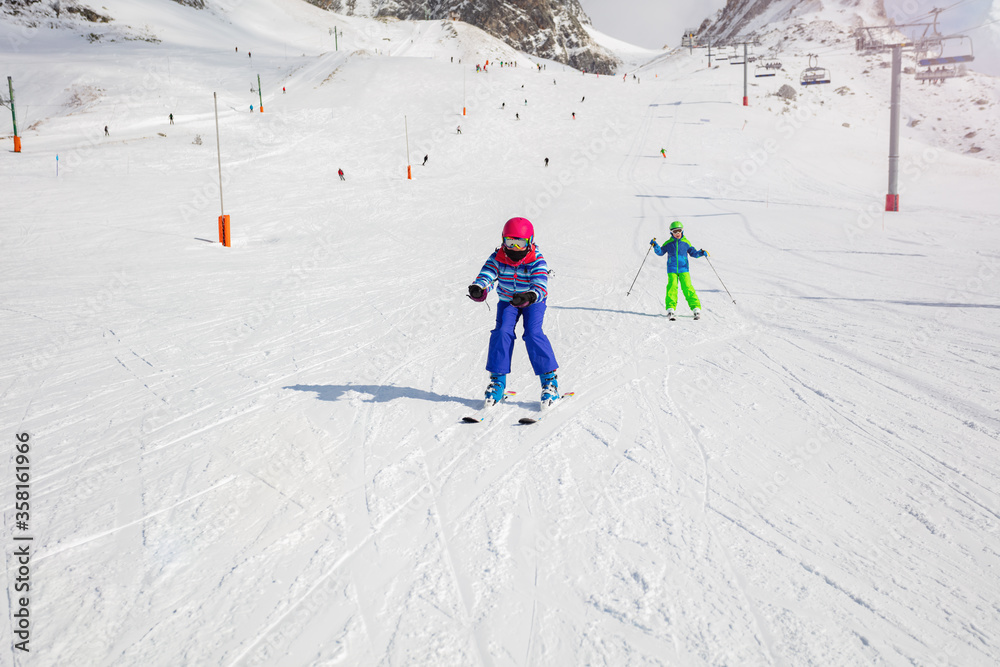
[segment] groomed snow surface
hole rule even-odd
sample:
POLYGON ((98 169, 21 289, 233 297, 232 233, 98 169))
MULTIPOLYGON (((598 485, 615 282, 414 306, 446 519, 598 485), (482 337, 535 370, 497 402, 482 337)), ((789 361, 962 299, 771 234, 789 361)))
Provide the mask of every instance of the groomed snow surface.
MULTIPOLYGON (((1000 489, 997 334, 1000 329, 999 164, 905 139, 901 148, 901 212, 885 214, 888 109, 848 128, 857 98, 809 89, 788 114, 758 86, 744 108, 740 73, 682 52, 641 69, 638 80, 583 75, 550 62, 541 74, 523 53, 517 66, 476 74, 489 40, 454 36, 439 23, 348 20, 298 2, 253 0, 200 12, 174 3, 107 2, 110 14, 146 4, 168 15, 177 39, 90 43, 68 31, 40 30, 3 57, 23 110, 23 153, 3 152, 0 409, 8 448, 2 473, 8 619, 15 609, 14 436, 31 432, 31 653, 0 648, 0 663, 22 665, 992 665, 1000 661, 1000 489), (536 413, 539 387, 519 341, 508 386, 519 394, 477 426, 458 423, 481 404, 487 341, 496 309, 464 296, 508 217, 529 216, 553 273, 545 327, 560 362, 560 387, 577 395, 537 426, 519 426, 517 418, 536 413), (675 219, 711 258, 691 261, 705 316, 695 323, 682 299, 676 323, 664 318, 665 261, 647 251, 675 219), (225 211, 232 219, 232 248, 221 247, 213 92, 218 92, 225 211), (264 114, 257 108, 256 75, 263 81, 264 114), (328 30, 345 30, 334 52, 328 30)), ((0 633, 10 648, 11 622, 0 633)))

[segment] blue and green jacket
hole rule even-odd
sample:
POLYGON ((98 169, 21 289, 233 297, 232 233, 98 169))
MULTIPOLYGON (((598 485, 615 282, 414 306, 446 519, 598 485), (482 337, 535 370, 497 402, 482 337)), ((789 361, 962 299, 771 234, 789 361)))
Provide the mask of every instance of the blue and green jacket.
POLYGON ((536 294, 537 302, 543 302, 547 297, 547 288, 548 270, 546 261, 533 243, 529 252, 523 259, 516 261, 508 258, 502 246, 489 257, 474 282, 489 293, 495 281, 500 301, 509 301, 514 293, 531 291, 536 294))
POLYGON ((695 250, 684 235, 679 239, 672 238, 661 245, 654 245, 653 249, 658 256, 667 255, 667 263, 668 273, 685 273, 689 272, 689 263, 688 256, 695 257, 702 257, 706 254, 704 250, 695 250))

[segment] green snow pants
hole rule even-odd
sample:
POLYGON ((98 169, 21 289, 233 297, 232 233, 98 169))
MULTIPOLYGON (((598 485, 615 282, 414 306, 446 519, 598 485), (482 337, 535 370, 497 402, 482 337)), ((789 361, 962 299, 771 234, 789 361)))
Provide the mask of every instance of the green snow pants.
POLYGON ((665 306, 667 310, 673 310, 677 304, 677 289, 679 284, 686 300, 692 311, 697 308, 701 307, 700 301, 691 282, 690 273, 686 272, 682 273, 668 273, 668 281, 666 289, 665 306))

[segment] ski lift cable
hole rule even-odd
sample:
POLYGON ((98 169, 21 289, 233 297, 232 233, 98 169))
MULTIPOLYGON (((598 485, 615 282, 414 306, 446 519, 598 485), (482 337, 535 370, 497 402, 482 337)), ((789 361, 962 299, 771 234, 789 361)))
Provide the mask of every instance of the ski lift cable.
POLYGON ((938 9, 936 8, 922 14, 907 18, 906 20, 914 22, 924 19, 930 18, 936 14, 942 13, 961 5, 971 1, 972 0, 960 0, 951 5, 942 9, 938 9))
POLYGON ((987 26, 1000 22, 1000 19, 996 19, 991 21, 983 23, 971 28, 960 30, 961 33, 971 32, 971 31, 980 29, 987 26))

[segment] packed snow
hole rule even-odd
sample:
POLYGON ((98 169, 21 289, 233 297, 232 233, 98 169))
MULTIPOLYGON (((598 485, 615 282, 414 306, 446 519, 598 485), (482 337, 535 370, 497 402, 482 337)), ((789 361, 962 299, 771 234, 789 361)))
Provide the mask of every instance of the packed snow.
MULTIPOLYGON (((837 59, 831 86, 798 87, 808 45, 789 43, 781 77, 751 81, 749 107, 742 106, 742 67, 708 67, 703 51, 661 54, 619 76, 594 76, 519 54, 468 25, 345 18, 296 0, 210 0, 205 11, 156 0, 102 0, 115 23, 96 41, 78 29, 4 19, 0 29, 5 74, 13 77, 23 151, 4 138, 0 401, 7 445, 3 474, 7 609, 0 663, 16 665, 991 665, 1000 662, 1000 413, 996 332, 1000 329, 997 156, 906 126, 901 145, 900 212, 884 213, 888 148, 887 71, 857 56, 837 59), (534 426, 517 419, 538 414, 539 385, 519 342, 507 388, 518 393, 476 425, 459 423, 481 406, 496 298, 474 304, 465 292, 512 216, 529 217, 552 272, 545 328, 559 360, 559 387, 576 395, 534 426), (675 219, 710 257, 690 260, 704 315, 694 322, 682 298, 676 323, 664 317, 665 260, 647 251, 675 219), (30 535, 30 653, 16 649, 18 549, 30 535), (21 528, 15 510, 16 437, 30 433, 30 520, 21 528), (218 216, 231 215, 232 247, 218 243, 218 216), (212 93, 218 96, 222 202, 212 93), (783 82, 798 89, 794 103, 773 96, 783 82)), ((979 75, 931 90, 908 77, 903 97, 950 129, 989 135, 996 105, 953 107, 947 91, 996 91, 995 80, 979 75)))

